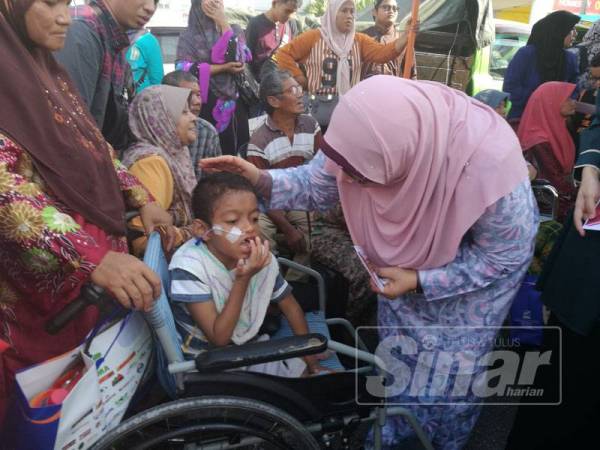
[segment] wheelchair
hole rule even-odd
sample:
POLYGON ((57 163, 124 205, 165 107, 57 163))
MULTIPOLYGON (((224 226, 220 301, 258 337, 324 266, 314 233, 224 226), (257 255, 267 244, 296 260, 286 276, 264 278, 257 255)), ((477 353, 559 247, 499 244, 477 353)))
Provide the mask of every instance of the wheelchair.
MULTIPOLYGON (((372 426, 373 449, 382 447, 382 429, 388 416, 401 416, 412 429, 421 446, 426 449, 433 448, 422 428, 410 411, 402 407, 386 407, 384 397, 370 395, 367 385, 369 377, 381 379, 375 373, 376 368, 383 370, 383 363, 373 354, 369 353, 349 322, 344 319, 325 319, 325 285, 319 272, 280 258, 280 263, 302 271, 317 279, 319 295, 319 310, 306 314, 310 334, 296 337, 283 317, 281 327, 270 340, 210 349, 200 354, 193 360, 185 360, 166 293, 169 285, 168 264, 162 251, 159 233, 153 233, 149 238, 144 260, 160 277, 162 282, 161 295, 150 312, 145 314, 155 341, 157 378, 172 400, 131 416, 109 432, 94 445, 93 449, 300 449, 362 449, 365 436, 372 426), (336 372, 304 378, 286 378, 235 369, 255 364, 320 353, 328 350, 329 357, 320 364, 336 372), (330 340, 328 325, 342 325, 357 339, 355 347, 330 340), (345 355, 361 365, 347 370, 337 356, 345 355)), ((67 320, 63 313, 52 326, 58 327, 67 320)), ((73 317, 74 306, 68 315, 73 317)))

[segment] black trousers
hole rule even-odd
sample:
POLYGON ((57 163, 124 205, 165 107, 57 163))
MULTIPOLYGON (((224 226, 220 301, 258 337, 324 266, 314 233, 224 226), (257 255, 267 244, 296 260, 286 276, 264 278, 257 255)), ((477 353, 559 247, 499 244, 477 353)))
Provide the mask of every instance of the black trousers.
POLYGON ((571 331, 553 314, 548 325, 560 326, 562 333, 562 364, 557 357, 558 340, 554 333, 545 333, 542 351, 554 349, 551 361, 555 368, 540 368, 535 380, 536 388, 542 388, 553 395, 559 387, 558 371, 554 370, 560 363, 562 370, 562 403, 557 406, 520 406, 507 445, 507 449, 555 449, 596 448, 600 446, 597 435, 600 428, 600 326, 596 327, 590 335, 584 336, 571 331))
MULTIPOLYGON (((224 155, 233 155, 237 156, 238 152, 246 146, 249 140, 248 112, 246 106, 242 101, 238 100, 236 104, 236 109, 235 114, 228 127, 219 135, 221 150, 224 155)), ((216 122, 212 115, 212 111, 217 101, 217 97, 213 93, 209 91, 208 102, 203 104, 200 116, 215 126, 216 122)))

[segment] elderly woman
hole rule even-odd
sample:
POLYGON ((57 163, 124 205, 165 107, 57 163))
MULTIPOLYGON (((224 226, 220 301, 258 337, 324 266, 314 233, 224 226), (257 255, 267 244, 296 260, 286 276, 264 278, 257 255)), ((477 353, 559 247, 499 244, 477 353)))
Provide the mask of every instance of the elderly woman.
MULTIPOLYGON (((600 53, 600 20, 597 20, 586 33, 579 47, 580 48, 585 48, 585 53, 580 52, 580 57, 584 56, 588 59, 582 64, 580 60, 580 67, 583 66, 593 67, 592 62, 600 53)), ((587 70, 580 74, 577 84, 581 90, 595 91, 597 88, 597 80, 594 75, 587 70)))
MULTIPOLYGON (((189 151, 187 146, 195 142, 197 135, 196 116, 189 110, 188 101, 191 90, 165 85, 148 87, 136 96, 131 106, 129 119, 130 129, 138 142, 125 151, 123 162, 157 200, 160 205, 171 214, 176 233, 174 245, 179 246, 193 236, 189 227, 192 221, 191 204, 191 194, 196 184, 196 179, 189 151)), ((142 235, 133 241, 134 254, 142 254, 146 244, 146 237, 142 234, 143 229, 139 219, 132 219, 131 227, 142 235)))
POLYGON ((127 254, 125 208, 139 208, 146 232, 162 221, 168 224, 169 216, 157 206, 144 188, 114 157, 113 151, 103 138, 65 71, 55 61, 51 52, 62 48, 70 21, 68 0, 0 0, 0 58, 4 64, 0 93, 0 235, 0 428, 17 370, 61 354, 79 344, 96 323, 98 311, 90 307, 54 337, 44 331, 44 323, 78 296, 82 285, 90 281, 108 290, 126 307, 148 308, 160 291, 160 281, 152 271, 136 258, 127 254))
POLYGON ((503 91, 509 93, 512 104, 508 117, 509 121, 518 122, 532 93, 542 84, 549 81, 564 81, 575 83, 578 77, 577 57, 564 49, 571 46, 575 36, 575 26, 579 21, 581 17, 566 11, 556 11, 541 19, 534 24, 527 45, 519 49, 509 64, 504 80, 503 91))
POLYGON ((230 25, 226 18, 222 0, 193 0, 190 8, 188 27, 179 38, 177 49, 176 69, 189 71, 199 79, 202 102, 201 117, 213 124, 219 133, 221 149, 226 154, 235 154, 249 141, 248 108, 238 97, 238 90, 235 79, 236 75, 244 71, 244 64, 252 59, 251 54, 245 43, 243 31, 236 25, 230 25))
POLYGON ((370 37, 355 31, 355 2, 351 0, 330 0, 325 13, 321 20, 321 28, 304 32, 287 45, 279 49, 275 57, 279 67, 292 73, 300 85, 312 95, 343 95, 361 79, 361 71, 364 63, 385 63, 401 56, 406 44, 406 37, 405 33, 387 44, 378 43, 370 37), (298 65, 303 64, 306 70, 306 77, 298 65))
MULTIPOLYGON (((361 82, 341 97, 319 152, 309 164, 294 169, 261 171, 243 160, 227 156, 203 161, 204 168, 237 171, 253 182, 272 208, 326 209, 340 200, 353 243, 360 246, 379 275, 387 280, 382 290, 370 284, 379 297, 380 348, 395 381, 387 393, 387 401, 409 405, 438 450, 462 448, 479 414, 481 398, 475 385, 462 388, 465 373, 451 365, 443 369, 449 383, 441 386, 429 380, 418 354, 423 351, 450 354, 475 362, 492 349, 497 329, 503 322, 532 257, 537 221, 537 211, 519 144, 509 125, 493 110, 459 92, 439 84, 378 75, 361 82), (434 403, 455 403, 446 406, 434 403)), ((387 448, 398 448, 412 435, 401 418, 387 418, 383 439, 387 448)), ((469 383, 483 372, 485 366, 476 364, 467 374, 469 383)))

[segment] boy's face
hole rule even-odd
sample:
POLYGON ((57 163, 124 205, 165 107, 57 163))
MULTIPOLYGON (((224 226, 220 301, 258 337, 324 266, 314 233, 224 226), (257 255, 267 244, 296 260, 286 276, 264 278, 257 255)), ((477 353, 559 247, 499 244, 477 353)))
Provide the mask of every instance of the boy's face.
POLYGON ((194 232, 197 237, 202 237, 213 254, 229 269, 233 269, 240 259, 247 259, 250 255, 250 241, 260 235, 260 230, 258 222, 259 216, 258 204, 255 194, 245 191, 228 191, 216 201, 212 217, 212 225, 207 224, 197 218, 194 222, 194 232), (237 237, 227 233, 235 228, 240 229, 243 234, 237 237), (206 233, 209 229, 219 225, 226 231, 222 233, 213 231, 206 233))
POLYGON ((199 84, 196 82, 186 81, 182 81, 179 85, 180 88, 190 89, 189 104, 189 110, 197 116, 199 116, 201 111, 202 105, 202 100, 201 100, 199 84))

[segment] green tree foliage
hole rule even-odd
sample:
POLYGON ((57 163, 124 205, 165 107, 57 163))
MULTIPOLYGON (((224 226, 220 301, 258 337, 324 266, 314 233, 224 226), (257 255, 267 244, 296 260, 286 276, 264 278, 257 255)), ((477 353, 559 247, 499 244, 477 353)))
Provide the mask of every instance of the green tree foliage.
MULTIPOLYGON (((324 14, 327 4, 327 0, 313 0, 306 9, 307 13, 320 17, 324 14)), ((374 0, 355 0, 356 8, 357 11, 361 11, 366 8, 372 7, 374 3, 374 0)))

